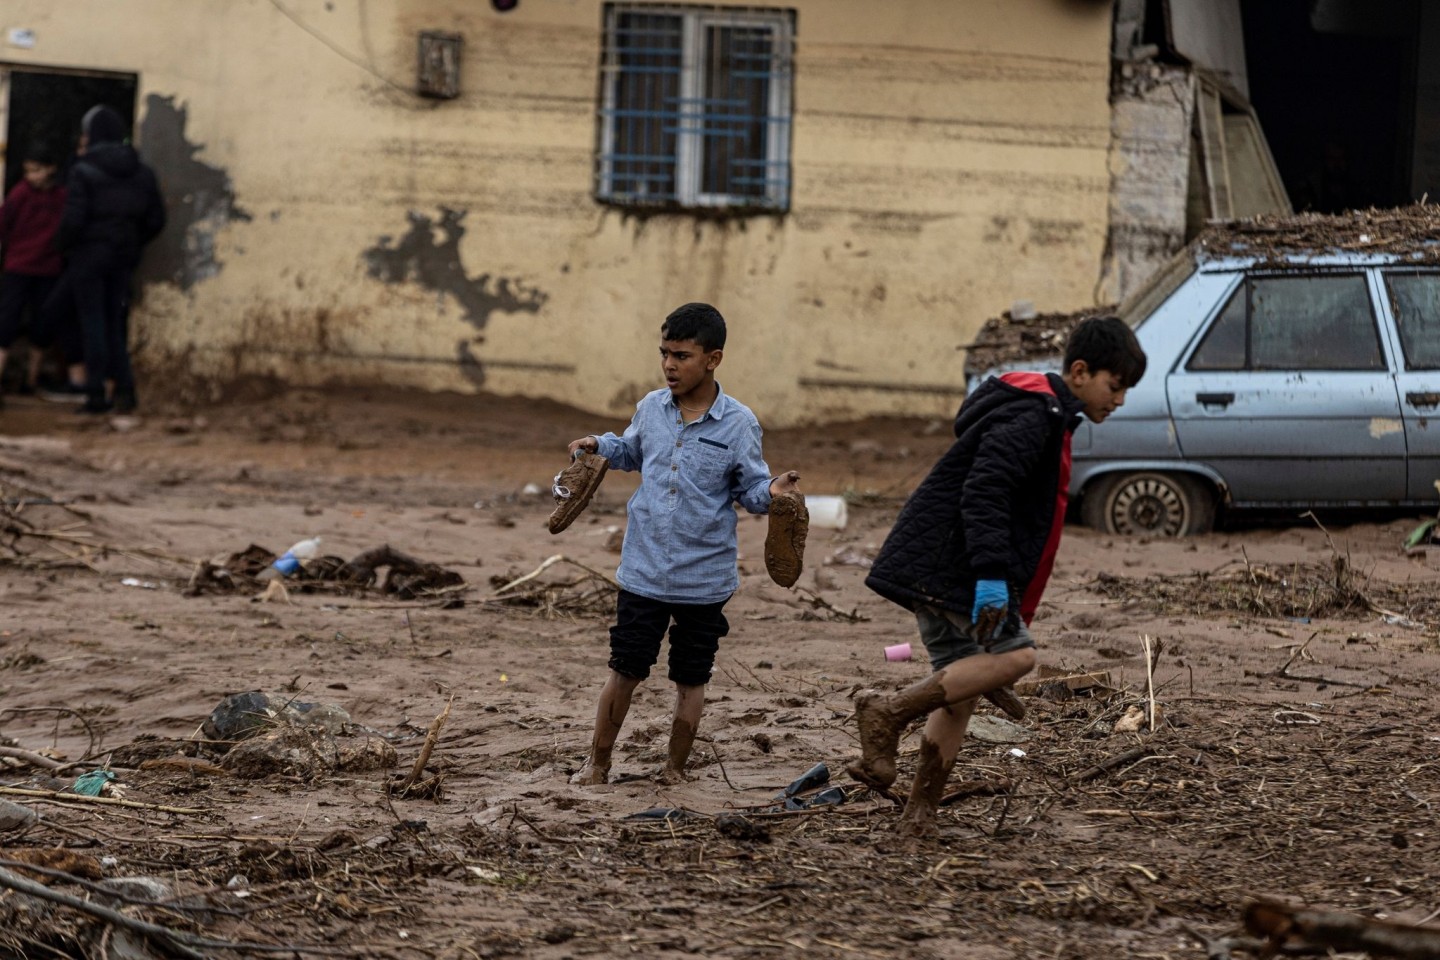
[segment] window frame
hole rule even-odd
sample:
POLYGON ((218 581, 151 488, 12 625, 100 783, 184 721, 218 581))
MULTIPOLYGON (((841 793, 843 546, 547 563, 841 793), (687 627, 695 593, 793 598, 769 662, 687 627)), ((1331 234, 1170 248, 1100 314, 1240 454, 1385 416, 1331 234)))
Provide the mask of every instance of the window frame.
POLYGON ((1440 270, 1430 269, 1387 269, 1380 271, 1380 293, 1385 299, 1385 305, 1389 311, 1395 334, 1395 344, 1404 372, 1425 373, 1440 371, 1440 363, 1434 366, 1417 366, 1412 361, 1406 338, 1406 327, 1398 309, 1391 280, 1402 277, 1430 277, 1440 284, 1440 270))
POLYGON ((654 3, 616 0, 603 4, 599 107, 597 111, 598 141, 593 195, 598 202, 630 209, 726 210, 739 214, 772 215, 790 210, 795 28, 797 16, 794 8, 729 7, 695 4, 654 3), (623 71, 618 61, 616 35, 620 16, 627 13, 677 17, 681 20, 680 69, 674 163, 674 198, 652 201, 615 191, 615 165, 617 90, 623 71), (704 37, 711 28, 768 28, 772 38, 771 70, 765 116, 757 118, 767 129, 764 163, 765 188, 762 194, 752 195, 703 191, 705 134, 703 110, 703 85, 710 65, 704 37))
POLYGON ((1306 273, 1286 272, 1246 272, 1201 328, 1181 368, 1187 373, 1204 374, 1269 373, 1293 371, 1304 373, 1372 373, 1389 371, 1391 366, 1382 325, 1366 270, 1347 267, 1306 273), (1361 280, 1369 317, 1369 327, 1375 337, 1379 366, 1345 367, 1256 366, 1254 362, 1253 326, 1254 310, 1254 285, 1257 281, 1274 280, 1298 281, 1349 277, 1361 280), (1197 368, 1193 364, 1236 297, 1242 296, 1245 304, 1244 315, 1245 357, 1243 366, 1235 368, 1197 368))

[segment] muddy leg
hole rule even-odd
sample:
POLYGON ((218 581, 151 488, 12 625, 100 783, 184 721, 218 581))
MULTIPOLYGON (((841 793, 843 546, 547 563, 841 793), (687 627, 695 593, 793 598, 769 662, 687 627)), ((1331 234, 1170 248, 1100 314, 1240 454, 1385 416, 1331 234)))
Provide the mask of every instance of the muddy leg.
POLYGON ((677 685, 677 698, 668 752, 668 760, 660 775, 661 783, 676 784, 684 781, 684 768, 691 751, 704 705, 704 686, 677 685))
POLYGON ((988 691, 1013 683, 1034 668, 1036 658, 1034 648, 1022 648, 1002 654, 978 654, 952 663, 936 674, 888 698, 875 693, 863 694, 857 698, 856 716, 862 750, 862 758, 846 768, 855 780, 877 789, 887 789, 896 778, 895 761, 900 733, 911 720, 946 705, 972 699, 988 691))
POLYGON ((937 836, 936 817, 940 800, 964 737, 975 702, 972 698, 933 712, 928 719, 920 747, 920 762, 905 810, 897 826, 897 833, 903 837, 919 839, 937 836))
POLYGON ((852 778, 873 788, 886 790, 896 779, 895 762, 900 734, 912 719, 944 705, 946 701, 940 674, 936 674, 888 698, 875 693, 863 694, 857 698, 856 717, 862 751, 861 759, 846 768, 852 778))
POLYGON ((608 780, 614 743, 617 739, 630 706, 633 693, 640 681, 613 671, 602 689, 597 712, 591 754, 582 767, 571 779, 571 783, 586 785, 605 784, 608 780))

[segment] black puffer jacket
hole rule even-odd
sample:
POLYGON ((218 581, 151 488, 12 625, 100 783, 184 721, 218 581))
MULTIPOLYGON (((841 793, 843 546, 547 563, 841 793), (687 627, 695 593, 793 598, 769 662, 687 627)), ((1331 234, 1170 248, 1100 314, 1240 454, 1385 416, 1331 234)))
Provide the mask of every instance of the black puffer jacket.
POLYGON ((880 595, 912 610, 925 603, 970 617, 977 579, 1005 579, 1011 587, 1012 611, 1040 564, 1055 516, 1064 434, 1078 425, 1083 405, 1056 374, 1045 377, 1054 395, 1024 389, 993 377, 985 381, 962 405, 953 426, 957 439, 904 505, 865 582, 880 595))
POLYGON ((165 224, 165 210, 154 174, 130 145, 115 142, 94 144, 73 166, 68 177, 66 201, 59 231, 59 245, 71 257, 104 254, 117 266, 132 267, 138 261, 141 248, 158 234, 165 224))

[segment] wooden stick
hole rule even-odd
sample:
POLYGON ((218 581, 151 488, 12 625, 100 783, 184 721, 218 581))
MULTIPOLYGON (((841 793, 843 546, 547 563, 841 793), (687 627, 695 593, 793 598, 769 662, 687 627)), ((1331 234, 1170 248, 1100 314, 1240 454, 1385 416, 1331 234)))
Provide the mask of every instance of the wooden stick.
POLYGON ((203 809, 167 806, 136 801, 119 798, 63 793, 56 791, 9 787, 0 787, 0 794, 24 796, 48 799, 70 804, 86 804, 109 805, 179 814, 203 814, 211 812, 203 809))
POLYGON ((1249 903, 1244 912, 1244 925, 1251 934, 1267 938, 1271 948, 1308 946, 1342 952, 1365 952, 1375 956, 1395 957, 1404 960, 1431 960, 1440 955, 1440 930, 1375 920, 1338 911, 1298 908, 1272 901, 1262 901, 1249 903))
POLYGON ((53 771, 57 771, 80 765, 75 762, 62 762, 22 748, 0 746, 0 757, 9 757, 26 761, 32 765, 53 771))
POLYGON ((394 791, 402 795, 418 781, 430 757, 441 730, 449 716, 454 698, 453 693, 443 711, 433 720, 428 729, 425 741, 418 757, 408 776, 396 786, 394 791))
POLYGON ((1115 768, 1139 759, 1152 752, 1152 748, 1148 746, 1140 746, 1111 757, 1071 778, 1071 783, 1082 783, 1095 778, 1115 768))

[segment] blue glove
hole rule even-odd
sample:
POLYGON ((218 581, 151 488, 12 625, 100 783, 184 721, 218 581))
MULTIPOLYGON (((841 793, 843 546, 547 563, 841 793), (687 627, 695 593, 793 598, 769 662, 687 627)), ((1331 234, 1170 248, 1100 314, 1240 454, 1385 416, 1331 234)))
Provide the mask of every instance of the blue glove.
POLYGON ((998 608, 1005 611, 1009 604, 1009 590, 1006 582, 1002 580, 979 580, 976 585, 974 606, 972 612, 972 623, 978 621, 982 610, 989 608, 998 608))

